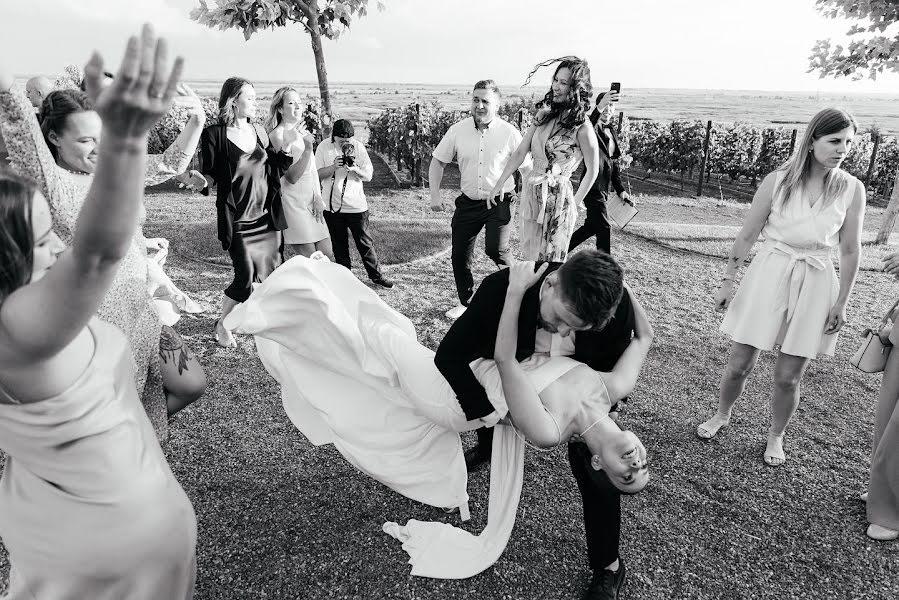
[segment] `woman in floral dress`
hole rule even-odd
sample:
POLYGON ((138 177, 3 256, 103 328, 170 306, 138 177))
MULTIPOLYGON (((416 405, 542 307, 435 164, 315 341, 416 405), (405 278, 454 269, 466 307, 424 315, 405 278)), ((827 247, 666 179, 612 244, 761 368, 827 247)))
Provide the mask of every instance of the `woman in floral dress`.
MULTIPOLYGON (((56 233, 65 244, 73 242, 76 221, 93 179, 101 122, 86 94, 76 90, 57 90, 44 99, 39 122, 35 117, 32 106, 21 89, 12 85, 12 78, 0 72, 0 130, 9 150, 10 163, 17 172, 34 180, 49 202, 56 233)), ((135 385, 158 437, 163 440, 167 435, 167 417, 200 397, 205 392, 206 382, 204 370, 175 331, 161 322, 148 288, 147 243, 142 228, 146 213, 142 211, 131 249, 122 263, 115 280, 98 312, 100 318, 122 330, 128 339, 135 365, 135 385)), ((192 116, 181 135, 162 155, 148 155, 145 184, 149 186, 163 182, 186 171, 199 139, 204 121, 200 116, 192 116)))
POLYGON ((541 63, 529 75, 526 84, 540 67, 558 63, 551 86, 539 108, 533 124, 528 130, 519 146, 510 158, 490 197, 500 192, 503 184, 520 165, 530 150, 535 165, 524 187, 520 210, 521 253, 523 260, 564 261, 567 255, 569 242, 574 230, 579 208, 583 208, 583 200, 596 178, 599 161, 598 140, 587 118, 592 92, 589 67, 586 62, 575 57, 566 57, 541 63), (570 179, 572 174, 580 165, 583 160, 587 169, 575 193, 570 179))

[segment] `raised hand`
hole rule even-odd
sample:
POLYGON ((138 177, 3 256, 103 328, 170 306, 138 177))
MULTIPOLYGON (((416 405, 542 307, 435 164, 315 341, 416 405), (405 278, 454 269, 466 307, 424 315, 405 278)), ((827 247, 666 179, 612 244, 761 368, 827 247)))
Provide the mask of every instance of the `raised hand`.
POLYGON ((183 68, 183 60, 179 57, 175 59, 173 67, 169 67, 167 42, 157 39, 150 25, 144 25, 140 40, 133 36, 129 39, 124 57, 114 80, 105 89, 101 89, 104 69, 103 59, 95 52, 85 67, 85 84, 89 95, 96 97, 95 109, 102 119, 105 131, 104 136, 110 135, 121 138, 144 138, 161 117, 170 109, 183 68))
POLYGON ((535 271, 535 262, 531 261, 521 261, 509 266, 509 281, 508 292, 513 293, 522 294, 540 280, 540 279, 550 264, 544 263, 535 271))

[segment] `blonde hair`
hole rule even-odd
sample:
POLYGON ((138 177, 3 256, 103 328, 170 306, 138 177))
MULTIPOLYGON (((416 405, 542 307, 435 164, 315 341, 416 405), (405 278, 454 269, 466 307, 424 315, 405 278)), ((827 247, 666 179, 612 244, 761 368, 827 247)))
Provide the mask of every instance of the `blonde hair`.
POLYGON ((282 121, 283 117, 279 110, 283 108, 284 100, 287 93, 294 92, 299 96, 299 92, 294 88, 289 86, 285 86, 278 89, 273 95, 269 109, 269 113, 264 122, 265 131, 270 132, 276 128, 282 121))
MULTIPOLYGON (((806 128, 801 141, 796 147, 792 155, 778 170, 783 176, 774 193, 775 200, 779 199, 781 207, 808 181, 812 166, 811 150, 813 142, 825 136, 835 134, 851 126, 854 133, 858 129, 855 119, 846 111, 834 108, 826 108, 817 113, 811 120, 806 128)), ((840 168, 828 170, 824 180, 824 194, 822 200, 826 205, 832 202, 845 191, 849 183, 849 175, 840 168)))

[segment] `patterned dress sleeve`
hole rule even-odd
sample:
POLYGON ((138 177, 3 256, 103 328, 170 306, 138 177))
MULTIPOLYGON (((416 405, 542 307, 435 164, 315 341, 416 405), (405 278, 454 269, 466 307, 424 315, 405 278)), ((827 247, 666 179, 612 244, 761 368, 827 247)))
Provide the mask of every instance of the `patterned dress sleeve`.
POLYGON ((0 131, 6 144, 10 163, 19 174, 34 179, 53 208, 54 202, 63 201, 61 175, 53 157, 48 148, 30 102, 20 87, 16 86, 6 92, 0 92, 0 131))
POLYGON ((176 141, 171 144, 162 154, 148 155, 145 183, 146 186, 153 186, 164 182, 188 170, 192 156, 181 149, 176 141))

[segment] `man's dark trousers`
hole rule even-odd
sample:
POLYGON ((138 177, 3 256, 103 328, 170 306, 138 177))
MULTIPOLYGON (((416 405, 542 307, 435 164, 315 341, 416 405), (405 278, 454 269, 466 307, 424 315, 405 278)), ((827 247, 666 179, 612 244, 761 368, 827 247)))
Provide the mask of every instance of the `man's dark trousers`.
POLYGON ((509 265, 510 251, 512 193, 503 194, 502 201, 488 209, 485 200, 474 200, 462 194, 455 201, 455 211, 452 218, 451 227, 452 250, 451 259, 455 283, 461 304, 467 306, 474 292, 474 282, 471 266, 475 242, 482 228, 486 226, 485 239, 485 253, 499 266, 509 265))
POLYGON ((600 193, 593 196, 589 195, 585 198, 586 216, 584 224, 573 233, 570 241, 569 252, 594 235, 596 236, 596 248, 610 253, 610 247, 611 229, 608 217, 606 201, 607 193, 600 193))
POLYGON ((323 215, 330 234, 335 261, 349 269, 351 265, 349 246, 348 230, 352 235, 369 278, 373 280, 382 277, 378 259, 373 246, 373 240, 369 232, 369 211, 355 213, 333 212, 325 210, 323 215))

